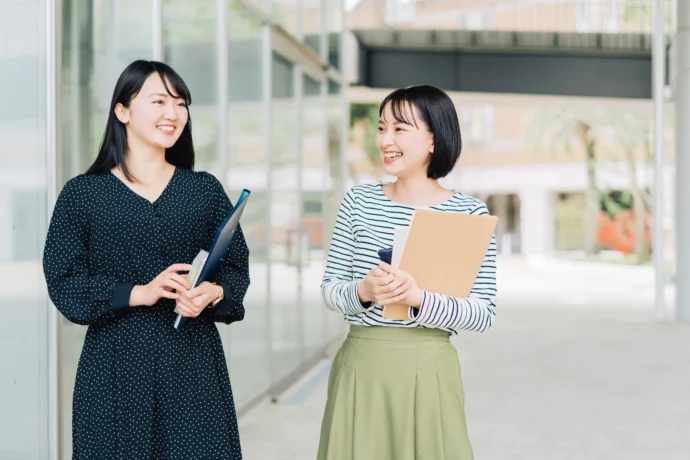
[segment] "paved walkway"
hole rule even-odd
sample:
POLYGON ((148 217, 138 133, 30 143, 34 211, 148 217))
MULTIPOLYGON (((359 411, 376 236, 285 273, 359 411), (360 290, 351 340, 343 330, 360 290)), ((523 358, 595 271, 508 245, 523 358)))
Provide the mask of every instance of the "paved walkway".
MULTIPOLYGON (((650 269, 561 263, 527 263, 519 260, 501 261, 499 314, 493 328, 485 334, 463 333, 453 340, 459 352, 466 395, 467 417, 476 460, 620 460, 686 460, 690 458, 690 324, 654 323, 652 312, 653 277, 650 269)), ((324 402, 329 360, 324 360, 282 396, 277 405, 266 401, 241 418, 239 426, 246 460, 309 460, 315 457, 324 402)))

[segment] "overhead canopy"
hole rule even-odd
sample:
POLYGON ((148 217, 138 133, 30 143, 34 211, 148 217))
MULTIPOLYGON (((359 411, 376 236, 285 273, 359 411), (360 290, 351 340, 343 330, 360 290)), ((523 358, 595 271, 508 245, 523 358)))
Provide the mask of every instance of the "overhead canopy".
POLYGON ((453 91, 559 95, 601 97, 651 98, 651 36, 646 34, 626 34, 435 30, 397 30, 379 29, 352 31, 359 43, 358 70, 359 84, 371 87, 393 88, 423 83, 431 84, 453 91))

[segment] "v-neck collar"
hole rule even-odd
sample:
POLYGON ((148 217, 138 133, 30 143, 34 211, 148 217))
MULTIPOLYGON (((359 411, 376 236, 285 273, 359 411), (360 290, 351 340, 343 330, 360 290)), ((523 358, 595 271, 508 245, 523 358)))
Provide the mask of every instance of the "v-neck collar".
POLYGON ((107 171, 111 176, 131 193, 137 197, 150 205, 157 205, 164 196, 168 190, 178 174, 178 167, 174 167, 173 174, 164 188, 158 196, 152 201, 136 192, 131 188, 111 171, 107 171))

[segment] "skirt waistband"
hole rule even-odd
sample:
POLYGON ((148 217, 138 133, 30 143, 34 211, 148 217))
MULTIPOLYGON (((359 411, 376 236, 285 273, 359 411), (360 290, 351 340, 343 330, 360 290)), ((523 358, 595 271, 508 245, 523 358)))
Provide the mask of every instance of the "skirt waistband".
POLYGON ((350 325, 348 338, 356 338, 378 340, 421 342, 428 341, 449 341, 450 333, 439 329, 431 328, 411 328, 391 326, 370 326, 350 325))

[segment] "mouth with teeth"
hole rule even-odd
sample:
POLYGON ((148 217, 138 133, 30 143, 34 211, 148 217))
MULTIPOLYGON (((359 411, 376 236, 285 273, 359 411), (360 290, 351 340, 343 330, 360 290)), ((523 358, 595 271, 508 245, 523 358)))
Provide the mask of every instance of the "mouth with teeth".
POLYGON ((384 163, 391 163, 402 157, 404 155, 400 152, 384 152, 384 163))
POLYGON ((174 133, 175 129, 175 127, 171 125, 158 125, 157 128, 159 130, 166 134, 170 134, 174 133))

